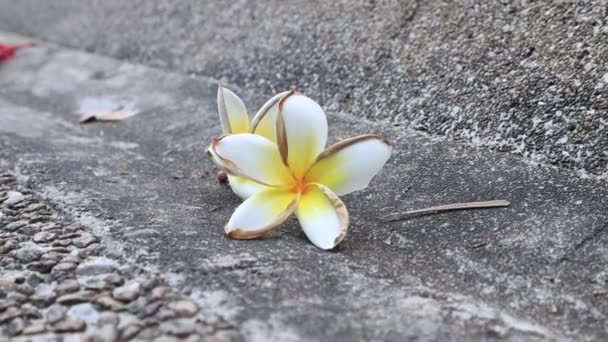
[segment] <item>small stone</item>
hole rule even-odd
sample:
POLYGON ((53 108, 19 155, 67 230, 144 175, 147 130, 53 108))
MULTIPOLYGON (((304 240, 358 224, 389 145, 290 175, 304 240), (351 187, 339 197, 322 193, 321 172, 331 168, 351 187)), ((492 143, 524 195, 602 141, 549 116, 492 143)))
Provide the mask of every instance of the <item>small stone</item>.
POLYGON ((21 306, 22 311, 22 315, 24 318, 31 319, 36 319, 41 318, 41 315, 38 309, 31 304, 29 303, 26 303, 21 306))
POLYGON ((57 262, 56 260, 46 259, 42 259, 44 260, 37 261, 30 263, 27 267, 28 270, 37 271, 35 272, 46 273, 44 274, 51 272, 51 271, 56 264, 57 262))
POLYGON ((72 293, 77 291, 80 289, 80 285, 78 281, 74 279, 66 279, 57 285, 56 290, 59 295, 63 295, 67 293, 72 293))
POLYGON ((46 321, 51 324, 53 324, 59 321, 64 318, 67 311, 67 310, 64 306, 57 304, 53 304, 55 305, 50 306, 46 314, 46 321))
POLYGON ((157 314, 156 315, 157 318, 162 321, 174 318, 176 317, 176 315, 174 311, 163 308, 164 309, 159 310, 157 314))
POLYGON ((14 282, 17 284, 21 284, 25 282, 25 277, 20 275, 20 276, 15 277, 14 282))
POLYGON ((54 288, 49 285, 45 284, 40 284, 36 289, 35 293, 31 299, 34 303, 40 305, 47 306, 54 302, 57 296, 56 291, 55 293, 54 288))
POLYGON ((167 292, 169 292, 169 288, 165 286, 158 286, 151 290, 150 294, 149 296, 151 301, 163 299, 167 292))
POLYGON ((102 257, 99 257, 82 263, 76 268, 76 273, 80 275, 95 275, 111 273, 117 269, 115 261, 114 260, 102 257))
POLYGON ((142 283, 142 287, 147 291, 151 290, 152 288, 157 286, 160 282, 159 282, 158 278, 155 277, 144 280, 142 283))
POLYGON ((160 335, 160 332, 157 327, 146 327, 140 331, 137 336, 138 339, 145 340, 152 340, 159 335, 160 335))
POLYGON ((124 284, 124 280, 120 275, 116 274, 111 274, 107 276, 104 279, 105 282, 113 286, 120 286, 124 284))
POLYGON ((117 341, 118 333, 114 325, 104 325, 98 328, 89 328, 83 340, 85 342, 100 342, 117 341))
POLYGON ((9 307, 9 308, 5 310, 1 315, 0 313, 0 323, 3 323, 13 319, 21 315, 21 313, 22 313, 20 309, 16 307, 9 307))
POLYGON ((31 273, 28 277, 26 281, 29 285, 35 288, 45 280, 42 277, 35 273, 31 273))
POLYGON ((23 330, 22 335, 33 335, 40 334, 45 332, 45 325, 42 323, 35 323, 30 325, 23 330))
POLYGON ((194 315, 198 312, 198 307, 193 303, 189 301, 184 300, 180 300, 178 301, 172 302, 168 304, 169 309, 170 309, 175 312, 177 316, 184 317, 190 317, 194 315))
POLYGON ((20 228, 25 226, 27 223, 26 221, 20 220, 21 221, 17 221, 10 223, 4 227, 4 230, 11 232, 13 232, 20 228))
POLYGON ((147 303, 146 299, 143 297, 139 297, 138 299, 131 302, 126 306, 127 309, 130 313, 135 314, 141 313, 144 310, 147 303))
POLYGON ((134 338, 143 328, 144 327, 140 324, 130 324, 124 328, 121 335, 123 340, 128 340, 134 338))
POLYGON ((25 325, 23 319, 19 318, 15 318, 17 319, 12 320, 8 326, 8 331, 10 335, 14 336, 20 334, 23 330, 25 325))
POLYGON ((12 306, 16 306, 16 301, 9 299, 0 299, 0 312, 1 312, 12 306))
POLYGON ((15 250, 10 253, 12 257, 13 257, 18 260, 26 263, 34 261, 40 259, 42 255, 42 251, 32 248, 20 248, 22 249, 15 250))
POLYGON ((60 239, 63 239, 76 238, 80 236, 81 236, 81 234, 77 232, 70 232, 72 233, 67 233, 59 236, 60 239))
POLYGON ((87 289, 99 291, 111 289, 111 286, 103 280, 98 278, 91 278, 81 282, 81 283, 84 288, 87 289))
POLYGON ((117 288, 112 291, 112 296, 116 299, 125 302, 129 302, 134 300, 138 298, 141 290, 141 286, 139 282, 132 281, 122 286, 117 288))
POLYGON ((93 305, 89 303, 78 304, 73 306, 68 310, 67 315, 74 319, 78 319, 84 321, 88 324, 93 324, 93 325, 97 323, 99 319, 99 314, 93 305))
POLYGON ((116 300, 108 296, 103 296, 96 299, 95 303, 101 306, 102 308, 107 309, 114 311, 120 311, 125 309, 125 305, 123 303, 116 300))
POLYGON ((52 251, 64 254, 69 253, 73 250, 72 246, 68 246, 71 248, 61 247, 59 247, 55 246, 50 249, 50 251, 52 251))
POLYGON ((57 247, 64 247, 68 246, 72 244, 72 240, 70 239, 63 239, 55 241, 52 244, 52 246, 57 247))
POLYGON ((49 217, 44 215, 36 215, 28 220, 28 223, 32 224, 37 223, 44 222, 49 220, 49 217))
POLYGON ((5 205, 10 206, 14 205, 24 200, 25 196, 21 193, 16 191, 8 191, 7 194, 7 198, 4 202, 5 205))
POLYGON ((162 335, 155 338, 154 338, 153 342, 178 342, 182 341, 182 339, 174 336, 168 335, 162 335))
POLYGON ((63 295, 61 297, 57 298, 57 302, 61 304, 68 305, 72 305, 80 303, 87 302, 91 301, 95 296, 95 292, 86 290, 80 292, 63 295))
POLYGON ((32 295, 34 292, 34 290, 29 284, 25 283, 16 286, 16 290, 21 293, 25 295, 32 295))
POLYGON ((78 264, 83 261, 82 260, 81 257, 78 255, 80 253, 75 254, 70 254, 64 257, 61 261, 62 262, 78 264))
POLYGON ((56 238, 56 234, 44 231, 42 232, 36 233, 33 237, 33 241, 37 243, 43 243, 52 241, 56 238))
POLYGON ((80 237, 77 238, 72 240, 73 244, 77 247, 82 248, 84 248, 98 241, 97 237, 96 237, 91 234, 87 233, 83 233, 80 237))
POLYGON ((67 262, 60 262, 53 267, 52 272, 70 272, 76 269, 77 265, 73 263, 67 262))
POLYGON ((10 281, 9 279, 0 279, 0 291, 4 292, 8 292, 12 291, 16 288, 19 286, 16 286, 14 281, 10 281))
POLYGON ((117 314, 113 312, 101 312, 99 315, 98 324, 101 325, 108 325, 117 326, 119 321, 119 318, 117 314))
POLYGON ((154 302, 156 303, 152 303, 144 307, 143 310, 141 310, 140 318, 144 318, 152 315, 156 313, 162 305, 162 303, 160 302, 154 302))
POLYGON ((45 204, 39 203, 33 203, 29 205, 28 206, 24 211, 26 213, 30 213, 35 211, 44 210, 48 210, 48 208, 45 204))
POLYGON ((6 241, 2 247, 0 247, 0 254, 5 254, 10 252, 18 248, 19 248, 19 244, 16 240, 12 239, 10 239, 6 241))
POLYGON ((64 258, 64 254, 56 251, 48 251, 48 252, 43 255, 42 254, 42 259, 45 260, 51 260, 55 261, 55 264, 59 262, 59 260, 63 259, 64 258))
POLYGON ((66 319, 61 321, 60 321, 53 325, 52 329, 56 332, 77 332, 84 331, 86 327, 86 323, 84 321, 76 319, 66 319))
POLYGON ((8 294, 7 299, 12 300, 18 303, 23 303, 27 301, 29 299, 28 296, 23 295, 23 294, 17 292, 13 292, 8 294))
POLYGON ((194 324, 191 320, 180 319, 171 321, 161 323, 159 329, 163 332, 172 335, 180 337, 184 337, 193 333, 195 328, 194 324))

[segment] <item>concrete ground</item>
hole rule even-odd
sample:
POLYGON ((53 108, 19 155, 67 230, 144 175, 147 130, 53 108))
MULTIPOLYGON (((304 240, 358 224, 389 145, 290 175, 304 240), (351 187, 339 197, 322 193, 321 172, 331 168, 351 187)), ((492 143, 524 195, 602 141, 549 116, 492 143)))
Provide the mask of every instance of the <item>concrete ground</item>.
POLYGON ((608 2, 604 0, 518 0, 484 1, 480 0, 292 1, 277 0, 265 1, 119 0, 72 1, 0 0, 0 29, 20 33, 95 53, 178 72, 217 79, 267 96, 293 86, 319 100, 334 112, 342 112, 388 125, 412 128, 435 136, 514 153, 534 161, 572 169, 584 177, 608 178, 608 47, 608 2))
MULTIPOLYGON (((330 135, 333 141, 361 133, 380 133, 393 143, 394 156, 368 189, 343 197, 352 217, 348 236, 336 251, 322 252, 309 243, 293 219, 267 238, 249 241, 228 240, 221 229, 240 200, 215 180, 215 167, 202 155, 203 147, 220 132, 215 100, 216 80, 154 68, 42 42, 0 67, 0 227, 1 263, 0 324, 3 338, 43 340, 61 336, 67 339, 214 340, 413 340, 600 341, 608 338, 608 273, 605 266, 608 261, 608 185, 604 180, 578 177, 572 170, 532 164, 517 156, 436 139, 406 127, 396 127, 339 112, 329 105, 330 135), (509 208, 442 213, 389 222, 389 218, 406 210, 441 204, 505 198, 513 203, 509 208), (78 124, 79 113, 121 107, 138 109, 139 114, 122 122, 78 124)), ((251 109, 265 100, 262 93, 250 88, 240 93, 251 109)), ((0 41, 17 41, 21 38, 2 33, 0 41)))

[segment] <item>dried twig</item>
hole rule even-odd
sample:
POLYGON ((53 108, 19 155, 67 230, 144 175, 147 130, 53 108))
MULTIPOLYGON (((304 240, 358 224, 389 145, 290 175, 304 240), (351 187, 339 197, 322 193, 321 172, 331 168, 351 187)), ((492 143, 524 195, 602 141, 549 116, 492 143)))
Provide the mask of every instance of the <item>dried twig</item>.
POLYGON ((471 202, 463 203, 459 203, 444 205, 437 206, 421 209, 413 210, 402 213, 391 214, 387 217, 382 219, 383 222, 392 222, 402 220, 408 217, 409 215, 434 212, 455 210, 474 209, 487 208, 506 207, 510 205, 510 202, 505 200, 493 200, 491 201, 471 202))

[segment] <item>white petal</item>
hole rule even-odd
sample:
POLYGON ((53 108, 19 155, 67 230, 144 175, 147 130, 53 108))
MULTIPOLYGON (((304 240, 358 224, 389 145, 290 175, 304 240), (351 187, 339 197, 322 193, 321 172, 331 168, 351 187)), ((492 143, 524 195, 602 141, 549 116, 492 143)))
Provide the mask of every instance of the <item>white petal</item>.
POLYGON ((348 213, 342 201, 330 189, 318 184, 309 184, 307 190, 301 195, 300 200, 296 209, 296 215, 306 235, 311 242, 318 247, 325 250, 331 249, 341 242, 345 236, 349 223, 348 213))
POLYGON ((323 184, 329 188, 339 196, 363 189, 368 185, 375 175, 379 173, 383 166, 391 156, 392 149, 388 142, 381 137, 374 135, 364 135, 345 140, 329 147, 319 156, 316 162, 306 175, 306 179, 310 182, 315 182, 323 184))
POLYGON ((267 186, 257 183, 246 178, 232 175, 228 175, 229 184, 234 193, 238 196, 245 200, 255 194, 269 188, 267 186))
POLYGON ((217 98, 218 102, 218 110, 223 132, 225 134, 246 133, 249 129, 249 124, 247 111, 245 106, 241 99, 234 93, 228 89, 219 85, 217 98))
POLYGON ((289 169, 281 162, 281 158, 276 144, 261 136, 247 133, 243 134, 239 134, 227 135, 213 141, 207 152, 215 163, 233 175, 241 176, 265 185, 274 186, 282 186, 292 184, 292 177, 289 169))
POLYGON ((234 212, 225 228, 225 230, 229 237, 237 239, 249 239, 261 236, 271 231, 287 219, 294 211, 298 201, 298 197, 296 193, 288 190, 273 188, 257 193, 242 203, 234 212))
POLYGON ((284 163, 290 167, 296 177, 301 178, 325 147, 327 139, 327 121, 326 116, 323 110, 318 104, 308 97, 291 92, 291 93, 282 98, 279 105, 279 115, 277 119, 277 142, 284 163))
POLYGON ((269 101, 265 103, 254 117, 251 123, 250 131, 255 134, 261 135, 276 143, 276 122, 278 111, 279 101, 290 92, 286 91, 273 96, 269 101))

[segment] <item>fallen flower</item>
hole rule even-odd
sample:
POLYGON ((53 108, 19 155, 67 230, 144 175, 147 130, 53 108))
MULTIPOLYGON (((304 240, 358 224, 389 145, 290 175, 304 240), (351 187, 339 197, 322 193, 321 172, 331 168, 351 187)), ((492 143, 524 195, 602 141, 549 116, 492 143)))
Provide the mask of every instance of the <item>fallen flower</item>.
POLYGON ((293 91, 279 98, 274 131, 263 131, 271 137, 248 133, 230 134, 214 140, 206 151, 211 159, 230 174, 240 176, 262 188, 246 200, 236 209, 225 228, 229 237, 237 239, 251 239, 267 234, 295 213, 306 235, 313 244, 324 250, 331 249, 341 242, 346 234, 349 223, 348 211, 338 196, 347 194, 365 188, 391 156, 391 146, 382 137, 374 135, 362 135, 345 140, 326 148, 327 134, 327 120, 323 109, 311 99, 293 91))
POLYGON ((0 63, 5 62, 13 58, 17 50, 22 49, 22 48, 31 47, 35 45, 34 43, 27 43, 15 45, 11 45, 5 44, 0 43, 0 63))
POLYGON ((119 110, 115 110, 106 112, 102 112, 94 114, 86 114, 82 116, 79 121, 81 124, 86 123, 97 121, 120 121, 135 115, 139 112, 132 110, 117 109, 119 110))
MULTIPOLYGON (((266 102, 256 114, 252 120, 250 126, 247 109, 242 100, 232 91, 219 85, 217 98, 218 106, 218 111, 220 118, 223 134, 251 133, 261 135, 276 143, 275 127, 279 100, 289 92, 283 92, 276 95, 266 102)), ((228 182, 233 192, 243 199, 247 199, 254 194, 264 189, 264 187, 258 183, 249 180, 243 177, 228 174, 228 182)))

